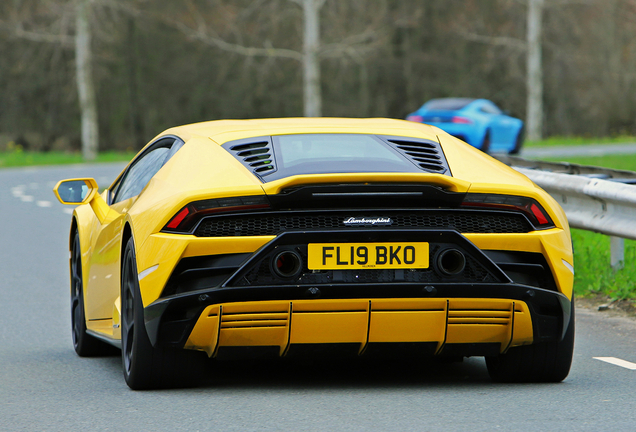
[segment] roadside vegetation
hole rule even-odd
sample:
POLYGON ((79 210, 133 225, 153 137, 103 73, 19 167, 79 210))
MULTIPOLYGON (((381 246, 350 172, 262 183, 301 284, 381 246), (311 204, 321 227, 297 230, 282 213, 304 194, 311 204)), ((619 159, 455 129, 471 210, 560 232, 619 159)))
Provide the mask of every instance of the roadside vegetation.
POLYGON ((572 137, 556 136, 547 138, 537 141, 533 141, 527 140, 524 144, 525 147, 540 147, 563 146, 575 146, 584 145, 605 144, 636 143, 636 136, 630 135, 618 135, 620 136, 596 137, 584 137, 576 136, 572 137))
POLYGON ((578 229, 571 229, 574 252, 575 279, 574 288, 576 295, 582 297, 600 297, 615 300, 636 299, 636 269, 632 264, 636 258, 636 241, 630 240, 625 240, 625 265, 623 269, 614 272, 610 266, 610 240, 609 236, 578 229))
MULTIPOLYGON (((13 148, 5 151, 0 151, 0 168, 28 166, 56 165, 84 163, 81 152, 66 152, 56 151, 46 152, 24 151, 17 145, 13 148)), ((100 153, 94 163, 105 162, 130 161, 135 153, 131 152, 120 152, 110 151, 100 153)))
POLYGON ((596 166, 614 169, 636 171, 636 154, 624 154, 620 155, 610 155, 586 157, 565 157, 543 158, 541 159, 546 161, 563 162, 575 163, 581 165, 596 166))

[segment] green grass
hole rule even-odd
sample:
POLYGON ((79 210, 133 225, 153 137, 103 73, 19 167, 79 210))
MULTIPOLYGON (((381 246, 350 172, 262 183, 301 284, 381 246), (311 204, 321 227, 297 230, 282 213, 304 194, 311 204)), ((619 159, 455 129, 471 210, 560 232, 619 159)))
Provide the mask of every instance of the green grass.
POLYGON ((631 299, 636 299, 636 269, 632 264, 636 258, 636 241, 625 240, 625 265, 623 269, 615 272, 610 268, 610 238, 604 235, 577 229, 571 229, 574 251, 574 265, 575 269, 574 290, 576 295, 585 297, 606 296, 614 300, 631 299))
POLYGON ((563 146, 590 145, 597 144, 631 143, 636 143, 636 136, 622 135, 623 136, 607 137, 570 137, 556 136, 537 141, 527 141, 524 143, 524 147, 540 147, 563 146))
MULTIPOLYGON (((0 168, 11 167, 49 165, 75 164, 84 162, 81 153, 51 152, 34 152, 22 151, 17 149, 13 151, 0 152, 0 168)), ((94 162, 105 162, 130 161, 135 154, 131 152, 104 152, 99 154, 94 162)))
POLYGON ((543 158, 541 159, 547 161, 577 163, 576 164, 592 166, 597 166, 614 169, 636 171, 636 154, 626 154, 622 155, 611 155, 588 157, 565 157, 543 158))

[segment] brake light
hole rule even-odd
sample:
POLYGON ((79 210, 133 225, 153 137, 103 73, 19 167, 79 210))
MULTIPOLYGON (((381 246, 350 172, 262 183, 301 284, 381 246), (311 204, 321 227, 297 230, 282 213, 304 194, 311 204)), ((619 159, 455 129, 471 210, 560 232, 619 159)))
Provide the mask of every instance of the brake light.
POLYGON ((551 219, 539 203, 532 198, 520 196, 493 194, 470 193, 466 195, 461 207, 474 207, 498 209, 522 212, 526 215, 535 228, 543 229, 552 228, 555 226, 551 219))
POLYGON ((451 120, 452 123, 463 124, 472 124, 473 122, 473 121, 469 119, 464 117, 454 116, 451 120))
POLYGON ((408 116, 407 116, 406 120, 416 122, 418 122, 422 123, 424 120, 423 116, 417 115, 410 115, 408 116))
POLYGON ((268 208, 270 207, 269 202, 265 196, 255 196, 224 198, 196 201, 188 204, 179 211, 166 225, 162 231, 177 232, 189 232, 201 218, 207 215, 219 213, 238 212, 268 208))

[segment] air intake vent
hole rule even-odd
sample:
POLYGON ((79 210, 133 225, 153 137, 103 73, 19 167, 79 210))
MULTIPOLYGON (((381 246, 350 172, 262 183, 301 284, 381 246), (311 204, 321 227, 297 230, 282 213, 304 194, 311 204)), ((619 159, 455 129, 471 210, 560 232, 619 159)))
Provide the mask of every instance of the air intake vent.
POLYGON ((401 153, 412 161, 415 165, 419 166, 422 170, 435 173, 444 174, 448 172, 449 168, 439 143, 434 141, 413 139, 398 137, 382 137, 401 153))
POLYGON ((232 141, 230 146, 223 146, 228 150, 245 166, 258 176, 264 176, 276 171, 276 167, 275 158, 272 149, 271 137, 260 137, 258 138, 252 138, 245 140, 232 141))

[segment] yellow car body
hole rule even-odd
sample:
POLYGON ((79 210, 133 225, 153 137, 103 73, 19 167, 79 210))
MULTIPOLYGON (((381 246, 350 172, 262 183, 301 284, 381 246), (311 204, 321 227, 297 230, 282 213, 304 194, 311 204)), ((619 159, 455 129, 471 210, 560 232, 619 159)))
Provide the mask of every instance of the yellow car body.
MULTIPOLYGON (((568 329, 573 333, 573 261, 569 228, 564 212, 553 199, 524 176, 435 127, 405 121, 384 119, 299 118, 285 119, 211 121, 168 129, 147 144, 110 187, 98 195, 93 179, 83 179, 90 193, 73 212, 71 252, 75 235, 79 237, 81 269, 72 274, 81 275, 83 319, 88 337, 122 347, 122 272, 125 247, 132 238, 144 322, 134 324, 145 330, 153 349, 203 351, 210 357, 234 356, 258 351, 264 355, 283 356, 320 351, 370 356, 377 352, 451 356, 486 355, 495 380, 525 380, 496 366, 524 346, 562 345, 568 329), (418 168, 407 172, 366 172, 360 166, 350 172, 279 172, 274 180, 259 176, 229 146, 256 138, 320 135, 391 137, 392 149, 400 142, 429 142, 438 144, 448 168, 443 174, 418 168), (382 219, 385 212, 397 215, 398 208, 363 205, 368 202, 382 203, 387 194, 399 204, 401 195, 415 194, 424 192, 497 201, 496 197, 522 197, 526 210, 535 203, 540 209, 536 216, 551 223, 517 232, 468 232, 450 227, 409 226, 407 230, 366 224, 364 217, 382 219), (242 197, 281 201, 276 213, 286 217, 337 208, 337 215, 361 217, 361 225, 343 231, 313 228, 231 235, 200 236, 194 231, 175 232, 165 228, 178 217, 189 218, 193 203, 242 197), (181 145, 147 182, 140 192, 115 202, 113 198, 136 161, 167 136, 181 145), (379 269, 353 263, 365 262, 368 242, 372 251, 403 251, 401 263, 379 269), (294 208, 283 196, 308 187, 316 188, 308 208, 294 208), (256 259, 279 249, 292 251, 268 267, 274 276, 246 276, 268 270, 264 260, 255 271, 256 259), (427 254, 420 270, 407 268, 408 252, 417 247, 419 257, 427 254), (351 277, 363 278, 375 271, 391 279, 347 282, 351 277), (325 203, 314 209, 316 198, 333 196, 340 199, 338 206, 325 203), (292 267, 279 284, 275 281, 281 261, 292 267), (540 286, 529 282, 538 268, 549 281, 540 286), (470 265, 491 276, 464 278, 470 265), (350 209, 342 205, 348 195, 361 202, 350 209), (410 282, 408 278, 425 270, 438 274, 432 278, 422 275, 410 282), (512 261, 528 256, 531 262, 496 262, 499 258, 512 261), (173 282, 178 270, 191 275, 173 282), (441 258, 445 246, 459 244, 441 258), (234 261, 224 267, 218 262, 224 257, 234 261), (305 253, 304 245, 323 251, 305 253)), ((462 211, 510 214, 511 207, 489 208, 495 204, 462 202, 462 211)), ((570 362, 566 367, 526 377, 530 380, 559 381, 566 377, 570 362)), ((266 218, 272 207, 244 210, 247 218, 266 218)), ((157 384, 155 375, 130 386, 139 389, 157 384)), ((406 162, 414 162, 403 145, 406 162)), ((429 210, 441 211, 446 206, 437 204, 429 210)), ((215 213, 202 218, 214 222, 215 213)), ((283 156, 273 155, 282 167, 283 156)))

